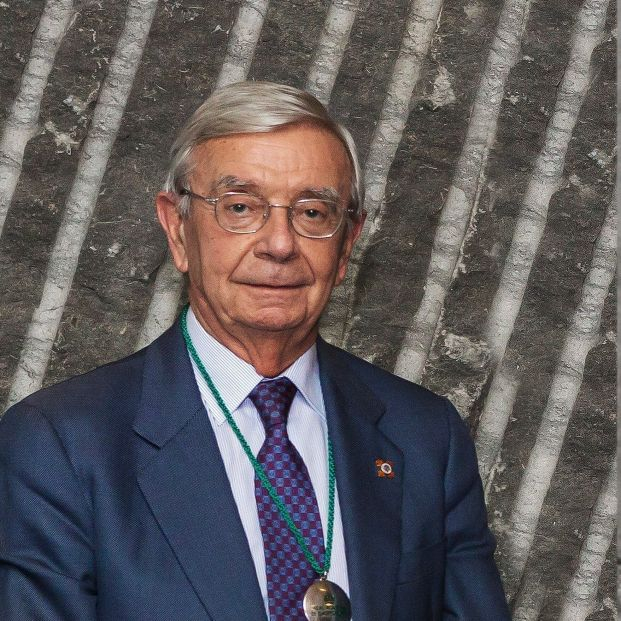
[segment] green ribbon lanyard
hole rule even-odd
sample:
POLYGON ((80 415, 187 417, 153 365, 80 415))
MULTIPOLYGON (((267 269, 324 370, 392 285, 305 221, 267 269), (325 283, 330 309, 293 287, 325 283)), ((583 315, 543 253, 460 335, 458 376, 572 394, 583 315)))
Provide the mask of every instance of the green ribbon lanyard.
POLYGON ((319 565, 307 545, 301 532, 295 524, 286 506, 269 480, 263 467, 253 454, 251 449, 241 431, 237 425, 197 353, 188 331, 187 322, 187 314, 190 306, 186 304, 181 314, 181 328, 187 349, 234 433, 251 463, 259 480, 268 493, 311 566, 321 576, 326 577, 330 567, 333 537, 335 478, 332 445, 328 436, 327 441, 328 465, 328 522, 324 561, 324 566, 319 565))

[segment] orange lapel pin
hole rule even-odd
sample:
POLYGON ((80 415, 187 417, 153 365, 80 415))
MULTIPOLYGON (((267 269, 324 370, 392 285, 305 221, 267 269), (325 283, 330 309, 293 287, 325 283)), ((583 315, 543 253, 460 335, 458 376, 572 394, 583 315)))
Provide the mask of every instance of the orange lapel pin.
POLYGON ((393 466, 393 462, 379 458, 375 460, 376 470, 377 477, 382 478, 394 478, 395 475, 393 466))

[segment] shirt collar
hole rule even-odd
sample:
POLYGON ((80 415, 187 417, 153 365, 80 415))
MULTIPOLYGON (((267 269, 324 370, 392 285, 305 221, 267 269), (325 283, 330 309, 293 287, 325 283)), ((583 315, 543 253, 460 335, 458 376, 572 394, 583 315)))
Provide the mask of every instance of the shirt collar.
MULTIPOLYGON (((240 358, 206 331, 199 322, 191 307, 187 315, 188 331, 197 353, 230 412, 234 414, 255 386, 265 378, 258 374, 253 366, 240 358)), ((301 395, 314 410, 325 419, 325 410, 320 381, 316 344, 314 344, 278 376, 287 376, 295 385, 301 395)), ((221 424, 226 420, 201 374, 195 373, 201 394, 205 397, 212 406, 210 410, 217 424, 221 424)), ((192 359, 193 368, 196 365, 192 359)))

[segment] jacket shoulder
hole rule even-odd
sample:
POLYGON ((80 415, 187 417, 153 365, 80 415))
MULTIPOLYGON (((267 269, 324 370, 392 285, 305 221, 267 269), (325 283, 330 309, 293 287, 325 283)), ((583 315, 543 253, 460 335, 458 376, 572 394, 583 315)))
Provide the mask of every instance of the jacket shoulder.
POLYGON ((338 359, 338 364, 345 367, 385 401, 400 400, 411 400, 423 407, 428 408, 446 407, 450 403, 447 399, 420 385, 400 377, 373 364, 340 348, 321 341, 321 348, 326 350, 330 355, 338 359))
POLYGON ((57 419, 89 416, 95 414, 100 415, 116 403, 126 403, 139 394, 141 386, 145 349, 123 358, 103 365, 82 374, 37 391, 16 404, 11 409, 33 408, 43 413, 52 422, 57 419))
POLYGON ((385 411, 380 424, 381 429, 399 446, 409 445, 420 448, 423 437, 425 447, 435 450, 442 446, 447 451, 453 437, 462 437, 469 443, 470 430, 468 426, 448 399, 418 384, 399 377, 341 349, 321 341, 320 351, 331 358, 332 364, 342 369, 342 377, 349 378, 364 386, 383 404, 385 411))
POLYGON ((104 452, 112 446, 117 452, 132 436, 130 431, 141 405, 144 379, 145 361, 166 333, 149 345, 135 353, 37 391, 10 407, 0 420, 5 434, 11 432, 29 434, 32 426, 37 419, 45 422, 59 439, 69 454, 82 455, 104 452))

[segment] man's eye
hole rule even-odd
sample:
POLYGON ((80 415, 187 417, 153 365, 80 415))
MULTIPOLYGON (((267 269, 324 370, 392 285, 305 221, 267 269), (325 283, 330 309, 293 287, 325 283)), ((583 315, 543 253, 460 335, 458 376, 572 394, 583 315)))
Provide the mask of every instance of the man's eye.
POLYGON ((304 210, 303 214, 305 218, 310 219, 320 219, 323 215, 320 211, 316 209, 309 208, 304 210))
POLYGON ((261 205, 255 201, 236 198, 238 199, 232 198, 231 199, 223 200, 220 207, 221 211, 231 217, 249 217, 255 215, 261 211, 261 205))
POLYGON ((308 201, 310 202, 299 203, 298 206, 299 210, 298 213, 301 218, 308 221, 319 221, 324 220, 329 217, 329 213, 330 211, 329 206, 321 201, 308 201))

